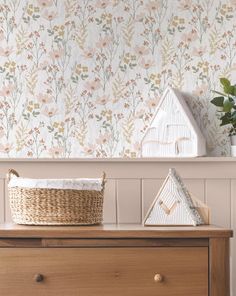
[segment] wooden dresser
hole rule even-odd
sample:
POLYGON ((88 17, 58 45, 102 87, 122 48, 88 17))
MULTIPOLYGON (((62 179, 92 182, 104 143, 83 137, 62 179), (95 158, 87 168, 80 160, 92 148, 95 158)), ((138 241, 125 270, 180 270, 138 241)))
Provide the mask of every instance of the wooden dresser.
POLYGON ((0 228, 0 296, 7 296, 155 296, 229 296, 229 240, 233 231, 212 226, 188 227, 157 227, 145 228, 140 225, 112 225, 77 227, 37 227, 2 224, 0 228))

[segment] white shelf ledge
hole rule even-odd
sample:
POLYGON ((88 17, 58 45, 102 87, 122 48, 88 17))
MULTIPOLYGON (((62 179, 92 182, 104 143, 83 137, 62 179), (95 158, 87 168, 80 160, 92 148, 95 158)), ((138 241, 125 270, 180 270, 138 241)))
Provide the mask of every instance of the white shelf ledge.
POLYGON ((161 158, 59 158, 37 158, 0 158, 0 163, 3 162, 54 162, 52 163, 61 162, 107 162, 113 163, 116 162, 134 163, 136 162, 140 163, 147 162, 172 162, 170 163, 177 162, 231 162, 236 162, 236 157, 194 157, 188 158, 190 157, 174 158, 165 157, 161 158))

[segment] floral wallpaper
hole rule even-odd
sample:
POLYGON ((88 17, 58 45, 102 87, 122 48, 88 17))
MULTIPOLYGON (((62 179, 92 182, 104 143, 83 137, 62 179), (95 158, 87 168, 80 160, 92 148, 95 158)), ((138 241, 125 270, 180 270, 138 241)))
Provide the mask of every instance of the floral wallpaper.
POLYGON ((228 155, 229 148, 226 130, 220 128, 214 106, 209 103, 213 95, 211 90, 219 87, 218 78, 224 76, 236 81, 236 27, 235 18, 236 0, 4 0, 0 0, 0 157, 134 157, 139 157, 141 139, 154 113, 160 97, 167 85, 181 89, 186 94, 186 99, 207 139, 209 155, 228 155))

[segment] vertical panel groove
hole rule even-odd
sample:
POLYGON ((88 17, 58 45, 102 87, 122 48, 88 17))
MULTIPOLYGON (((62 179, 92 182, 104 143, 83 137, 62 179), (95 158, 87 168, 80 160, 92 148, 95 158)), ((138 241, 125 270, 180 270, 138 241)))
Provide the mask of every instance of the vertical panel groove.
POLYGON ((4 202, 4 195, 5 197, 4 190, 4 179, 0 179, 0 223, 4 223, 5 221, 5 217, 4 202))
POLYGON ((5 178, 3 181, 3 218, 5 223, 6 219, 6 205, 5 207, 6 203, 6 193, 5 182, 5 178))
POLYGON ((118 224, 119 223, 118 218, 118 193, 117 192, 118 188, 117 183, 117 178, 115 181, 115 200, 116 214, 116 224, 118 224))
POLYGON ((230 209, 229 213, 230 217, 230 228, 232 228, 232 221, 231 220, 232 216, 232 212, 231 214, 232 210, 232 199, 231 201, 232 197, 232 181, 230 178, 229 182, 230 180, 230 190, 229 188, 230 192, 230 196, 229 203, 230 209))
POLYGON ((204 179, 204 203, 207 203, 206 198, 206 179, 204 179))
POLYGON ((143 183, 142 185, 142 179, 140 179, 140 215, 141 219, 140 217, 141 221, 140 220, 141 224, 143 220, 143 209, 142 204, 143 196, 142 198, 143 192, 142 194, 142 189, 143 185, 142 187, 143 183))

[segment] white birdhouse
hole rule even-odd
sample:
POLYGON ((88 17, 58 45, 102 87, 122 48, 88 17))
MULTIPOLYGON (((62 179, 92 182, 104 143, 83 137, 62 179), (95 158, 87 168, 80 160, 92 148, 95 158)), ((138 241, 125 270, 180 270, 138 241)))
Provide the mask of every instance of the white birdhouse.
POLYGON ((142 140, 141 147, 141 157, 191 157, 202 156, 206 154, 206 142, 195 120, 182 95, 178 90, 168 87, 161 98, 154 116, 153 119, 142 140))
POLYGON ((170 169, 169 173, 160 190, 154 200, 144 220, 144 226, 167 225, 185 225, 194 226, 204 224, 209 224, 209 210, 207 206, 199 200, 192 196, 184 185, 180 177, 174 169, 170 169))

